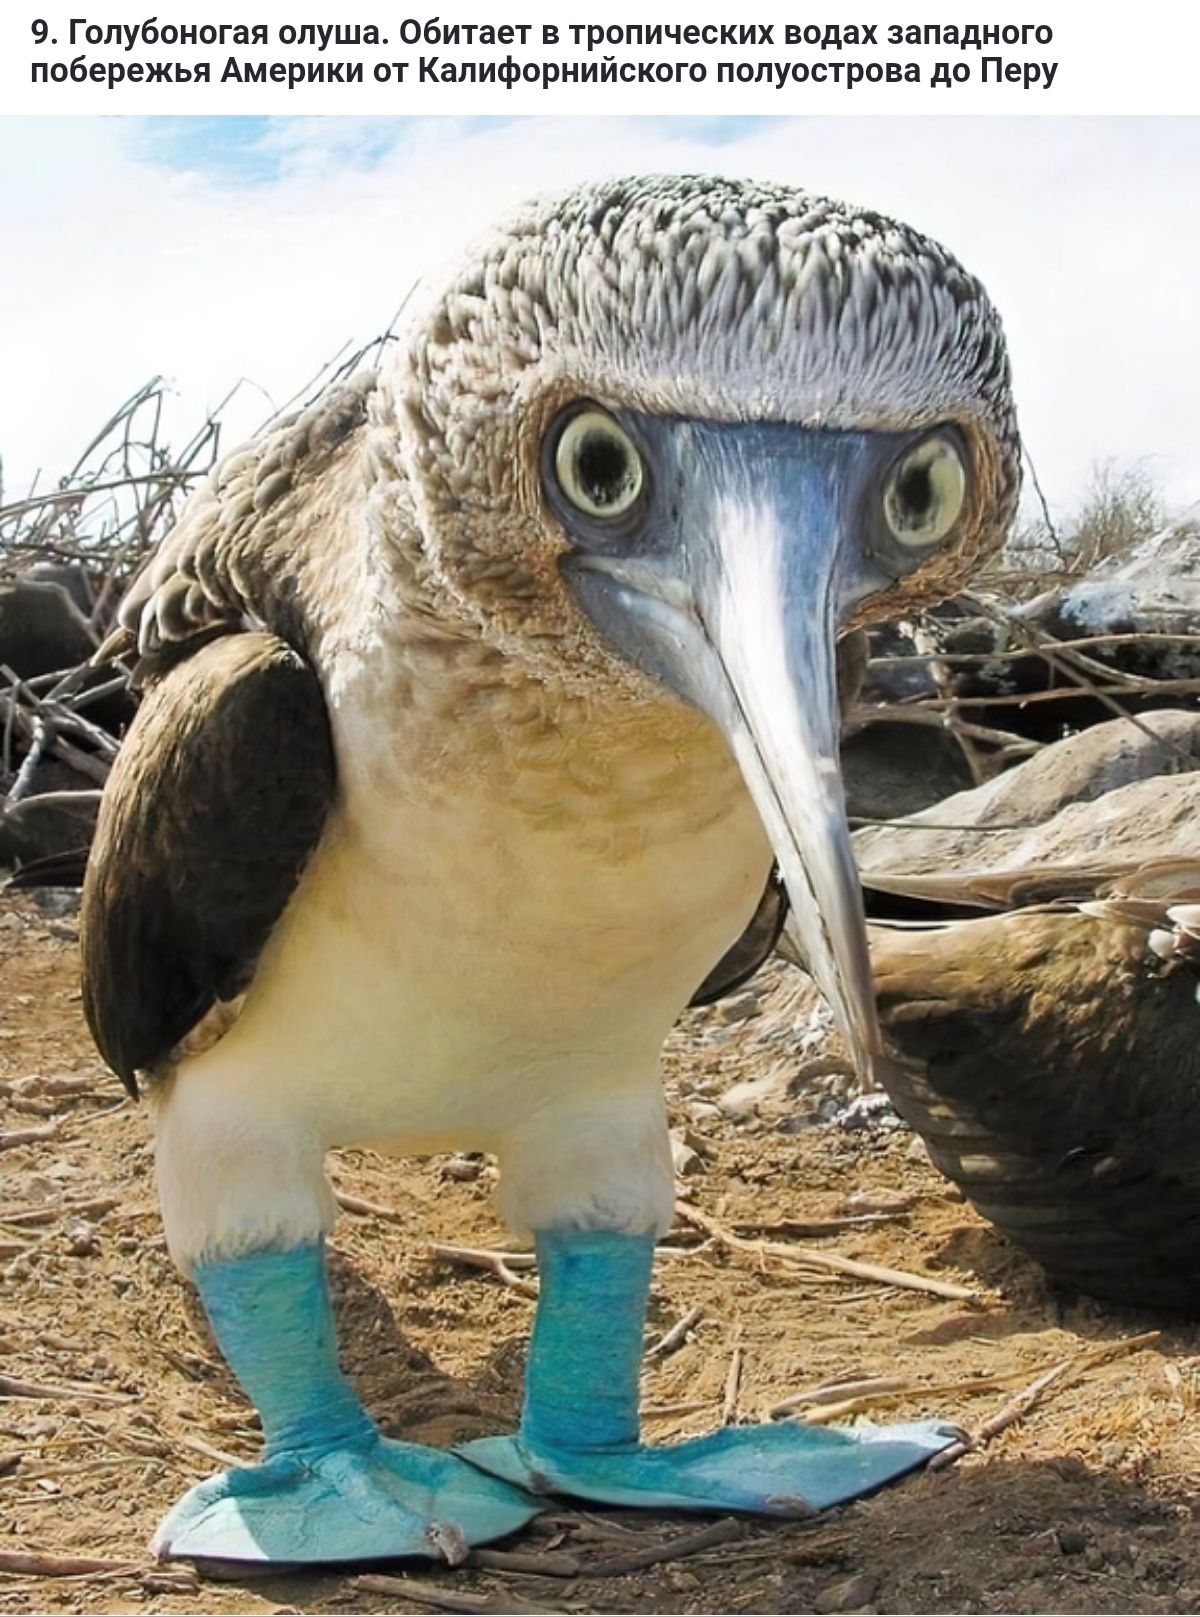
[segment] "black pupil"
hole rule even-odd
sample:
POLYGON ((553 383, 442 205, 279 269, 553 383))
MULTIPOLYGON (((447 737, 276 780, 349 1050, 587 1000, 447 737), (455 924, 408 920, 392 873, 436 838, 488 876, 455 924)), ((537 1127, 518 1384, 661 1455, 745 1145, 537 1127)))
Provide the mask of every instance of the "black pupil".
POLYGON ((613 504, 625 490, 629 479, 628 453, 625 445, 611 435, 600 431, 587 432, 578 447, 576 458, 576 471, 581 490, 593 505, 601 507, 613 504))
POLYGON ((897 488, 898 503, 907 516, 919 522, 929 516, 934 503, 934 493, 929 465, 917 464, 904 469, 899 478, 897 488))

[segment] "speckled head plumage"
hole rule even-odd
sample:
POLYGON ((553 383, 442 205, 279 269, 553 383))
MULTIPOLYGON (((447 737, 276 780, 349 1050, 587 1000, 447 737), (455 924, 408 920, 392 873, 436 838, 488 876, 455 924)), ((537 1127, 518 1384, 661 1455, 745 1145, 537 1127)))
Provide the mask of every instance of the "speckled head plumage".
POLYGON ((953 544, 870 606, 873 617, 952 592, 1002 540, 1019 488, 1017 434, 1001 323, 982 286, 943 247, 899 222, 779 184, 698 177, 644 177, 593 184, 525 208, 478 246, 414 326, 395 382, 407 420, 408 458, 434 567, 519 655, 511 638, 571 633, 573 619, 557 585, 555 540, 538 487, 537 443, 554 413, 575 396, 660 414, 723 421, 788 422, 812 428, 902 430, 953 422, 962 430, 974 457, 973 511, 953 544))

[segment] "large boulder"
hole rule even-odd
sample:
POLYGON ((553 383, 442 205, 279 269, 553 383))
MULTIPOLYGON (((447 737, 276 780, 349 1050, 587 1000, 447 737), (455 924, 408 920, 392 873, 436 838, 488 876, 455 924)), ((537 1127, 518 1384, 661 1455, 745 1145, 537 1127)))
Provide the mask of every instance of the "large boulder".
POLYGON ((90 658, 97 644, 87 619, 61 584, 21 578, 0 582, 0 660, 24 680, 77 666, 90 658))

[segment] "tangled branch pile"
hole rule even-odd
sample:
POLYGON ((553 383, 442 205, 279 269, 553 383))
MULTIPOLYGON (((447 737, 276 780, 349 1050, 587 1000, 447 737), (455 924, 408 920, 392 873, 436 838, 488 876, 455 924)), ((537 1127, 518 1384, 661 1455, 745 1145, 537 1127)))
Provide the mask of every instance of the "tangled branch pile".
MULTIPOLYGON (((222 452, 222 419, 238 387, 207 415, 180 449, 167 442, 162 428, 167 385, 157 376, 135 391, 99 429, 55 486, 0 505, 0 866, 24 868, 36 860, 52 861, 45 874, 76 880, 88 847, 104 780, 137 704, 124 663, 92 661, 111 629, 122 596, 140 566, 174 524, 191 490, 211 473, 222 452)), ((391 328, 365 346, 336 354, 281 412, 304 408, 323 388, 374 362, 393 337, 391 328)))

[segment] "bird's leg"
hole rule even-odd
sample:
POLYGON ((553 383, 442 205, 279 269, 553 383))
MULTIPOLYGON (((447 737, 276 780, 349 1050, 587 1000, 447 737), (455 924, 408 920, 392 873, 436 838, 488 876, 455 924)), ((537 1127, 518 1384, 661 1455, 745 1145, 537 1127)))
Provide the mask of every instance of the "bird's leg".
POLYGON ((538 1512, 539 1503, 517 1489, 485 1476, 448 1452, 382 1438, 339 1367, 321 1244, 259 1252, 224 1261, 199 1264, 192 1273, 221 1349, 262 1418, 266 1447, 261 1464, 232 1469, 191 1489, 162 1522, 154 1543, 159 1555, 213 1561, 338 1562, 413 1554, 457 1561, 470 1545, 511 1533, 538 1512))
POLYGON ((195 1282, 218 1344, 262 1420, 266 1447, 260 1464, 234 1468, 194 1486, 165 1517, 153 1542, 158 1555, 211 1562, 322 1563, 411 1555, 458 1560, 469 1546, 511 1533, 538 1512, 539 1502, 444 1451, 382 1437, 339 1366, 322 1239, 329 1212, 320 1151, 308 1148, 278 1119, 272 1162, 262 1155, 261 1117, 247 1116, 231 1093, 220 1108, 195 1102, 184 1073, 160 1116, 158 1147, 164 1216, 174 1257, 195 1282))
POLYGON ((517 1437, 476 1440, 459 1451, 493 1475, 538 1492, 557 1492, 608 1504, 699 1510, 737 1510, 793 1517, 865 1494, 918 1467, 960 1434, 937 1422, 843 1431, 788 1422, 724 1428, 704 1437, 658 1448, 640 1443, 638 1431, 638 1381, 654 1236, 609 1231, 558 1229, 537 1234, 540 1292, 527 1372, 525 1404, 517 1437))

